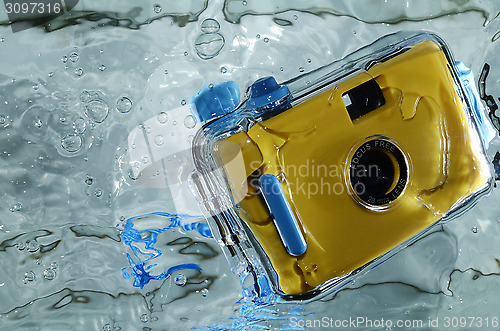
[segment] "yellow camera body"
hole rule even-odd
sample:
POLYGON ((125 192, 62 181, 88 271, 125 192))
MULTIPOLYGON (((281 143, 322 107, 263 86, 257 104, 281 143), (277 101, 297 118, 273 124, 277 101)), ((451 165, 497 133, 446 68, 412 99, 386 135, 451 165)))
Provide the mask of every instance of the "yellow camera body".
POLYGON ((229 213, 219 210, 214 218, 238 218, 250 240, 243 239, 241 245, 255 247, 257 254, 244 254, 246 262, 260 258, 269 278, 274 279, 275 291, 288 298, 313 297, 343 280, 382 261, 415 240, 434 224, 450 219, 466 209, 491 187, 491 172, 476 125, 460 86, 452 60, 444 45, 425 38, 403 48, 395 47, 371 62, 365 58, 361 69, 345 70, 346 74, 316 86, 314 93, 305 92, 268 117, 265 109, 255 116, 255 112, 245 110, 237 127, 218 135, 208 150, 222 170, 223 182, 234 206, 229 213), (277 192, 269 192, 264 185, 270 177, 277 192), (279 203, 270 200, 281 196, 279 203))
MULTIPOLYGON (((476 147, 478 137, 471 134, 467 117, 450 72, 450 65, 442 51, 432 42, 424 42, 389 60, 375 65, 371 68, 284 112, 253 126, 250 130, 230 136, 227 140, 240 146, 248 175, 247 187, 255 187, 252 176, 270 173, 282 178, 281 184, 307 242, 307 252, 297 257, 287 253, 265 204, 258 194, 249 193, 240 201, 240 206, 248 215, 248 225, 267 254, 278 275, 281 289, 288 294, 297 294, 306 292, 330 279, 352 272, 422 231, 439 220, 458 203, 488 183, 489 168, 481 150, 476 147), (399 178, 401 193, 396 199, 378 209, 363 205, 356 198, 348 178, 352 159, 363 145, 373 150, 367 143, 373 140, 385 150, 384 141, 390 141, 402 151, 407 163, 407 178, 399 178), (349 90, 372 79, 379 85, 385 99, 384 105, 352 121, 341 98, 349 90)), ((225 165, 234 157, 234 151, 224 156, 224 143, 220 143, 217 150, 225 165)), ((228 175, 235 170, 226 169, 228 175)))

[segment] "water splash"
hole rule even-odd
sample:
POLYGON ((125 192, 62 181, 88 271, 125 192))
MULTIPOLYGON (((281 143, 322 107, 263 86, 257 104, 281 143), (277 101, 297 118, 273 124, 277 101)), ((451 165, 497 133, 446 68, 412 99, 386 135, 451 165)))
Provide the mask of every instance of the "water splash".
MULTIPOLYGON (((170 267, 164 272, 157 275, 152 275, 149 270, 157 265, 149 262, 159 257, 164 253, 155 247, 159 235, 168 230, 176 228, 180 228, 185 231, 190 231, 195 230, 202 236, 206 238, 213 238, 211 231, 206 222, 195 222, 185 223, 183 220, 200 218, 197 216, 193 216, 185 214, 171 214, 164 212, 154 212, 128 218, 123 225, 124 230, 121 233, 121 237, 124 243, 131 248, 133 255, 127 254, 129 264, 134 281, 133 286, 142 288, 152 280, 162 280, 168 277, 174 272, 187 269, 191 269, 201 271, 201 268, 197 264, 191 263, 181 264, 170 267), (163 228, 153 228, 140 231, 134 228, 134 223, 131 221, 153 215, 164 217, 171 223, 163 228), (141 250, 137 245, 144 246, 145 250, 141 250)), ((126 268, 122 268, 122 274, 125 279, 129 279, 130 275, 126 268)))

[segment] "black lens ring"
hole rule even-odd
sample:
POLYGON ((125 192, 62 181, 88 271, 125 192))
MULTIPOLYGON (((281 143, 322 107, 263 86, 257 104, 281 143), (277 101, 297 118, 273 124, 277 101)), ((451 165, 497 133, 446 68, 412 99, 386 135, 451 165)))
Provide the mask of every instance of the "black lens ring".
POLYGON ((408 180, 408 167, 405 155, 403 153, 398 146, 387 138, 376 138, 367 141, 360 145, 354 152, 350 161, 348 178, 349 177, 351 191, 362 203, 371 206, 378 207, 390 204, 394 201, 401 195, 405 188, 408 180), (359 162, 366 154, 377 150, 392 155, 398 164, 399 176, 398 182, 391 191, 383 194, 373 194, 373 192, 360 190, 356 185, 361 183, 356 174, 359 173, 361 164, 359 162))

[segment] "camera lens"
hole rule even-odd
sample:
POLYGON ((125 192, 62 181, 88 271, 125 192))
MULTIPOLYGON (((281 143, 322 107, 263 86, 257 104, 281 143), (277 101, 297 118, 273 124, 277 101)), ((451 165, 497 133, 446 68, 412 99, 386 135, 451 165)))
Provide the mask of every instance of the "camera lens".
POLYGON ((350 158, 349 173, 348 175, 351 192, 359 203, 369 208, 372 207, 377 208, 386 206, 395 200, 402 194, 407 182, 408 168, 405 156, 398 146, 389 139, 384 137, 368 140, 355 149, 350 158))

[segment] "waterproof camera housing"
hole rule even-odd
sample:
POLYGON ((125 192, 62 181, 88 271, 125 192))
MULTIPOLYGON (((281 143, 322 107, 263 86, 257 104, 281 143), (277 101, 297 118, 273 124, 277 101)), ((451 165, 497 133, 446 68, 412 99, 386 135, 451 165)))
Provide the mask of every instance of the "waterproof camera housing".
POLYGON ((283 300, 314 300, 339 289, 360 274, 369 270, 419 238, 434 226, 450 220, 469 208, 491 189, 491 170, 486 157, 481 124, 484 120, 482 113, 474 111, 445 42, 433 34, 404 32, 387 36, 337 62, 280 84, 271 77, 260 79, 251 86, 246 100, 233 111, 205 124, 194 139, 193 155, 197 171, 192 177, 213 232, 236 273, 250 276, 257 292, 268 286, 283 300))

